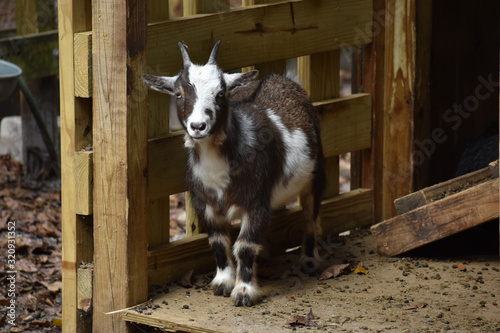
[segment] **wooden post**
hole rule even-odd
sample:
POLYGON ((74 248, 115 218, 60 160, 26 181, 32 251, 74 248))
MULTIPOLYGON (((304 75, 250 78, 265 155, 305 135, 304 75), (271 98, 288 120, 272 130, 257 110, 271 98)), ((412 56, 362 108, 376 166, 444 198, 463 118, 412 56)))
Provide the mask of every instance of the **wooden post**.
MULTIPOLYGON (((169 196, 149 200, 149 211, 150 217, 148 227, 148 244, 150 248, 164 244, 169 242, 170 235, 169 224, 170 219, 169 200, 169 196)), ((166 135, 170 132, 169 126, 170 106, 170 95, 165 94, 150 90, 148 92, 149 117, 148 126, 148 138, 166 135)), ((148 3, 148 22, 152 22, 165 20, 169 18, 169 2, 164 0, 150 0, 148 3)), ((146 72, 152 74, 156 74, 156 64, 148 64, 146 72)))
POLYGON ((383 119, 383 148, 378 158, 382 158, 382 190, 381 215, 382 221, 397 214, 393 204, 395 199, 412 192, 413 166, 412 160, 413 130, 415 66, 415 0, 408 0, 401 2, 394 0, 386 0, 385 56, 384 110, 383 119))
POLYGON ((147 180, 147 135, 148 131, 147 88, 141 81, 146 59, 145 55, 147 35, 147 2, 138 0, 117 1, 93 0, 93 110, 94 152, 94 241, 93 332, 132 332, 131 328, 122 321, 120 314, 105 314, 108 312, 122 309, 146 300, 148 288, 147 263, 147 211, 148 203, 147 180))
POLYGON ((61 172, 62 230, 63 245, 62 250, 62 299, 63 333, 90 332, 90 328, 85 326, 77 309, 77 272, 78 264, 82 261, 91 261, 93 254, 92 218, 76 214, 76 194, 78 190, 75 183, 75 153, 88 145, 92 143, 91 124, 91 104, 89 99, 75 98, 74 43, 73 34, 91 29, 90 10, 90 0, 65 0, 58 3, 59 18, 59 59, 60 75, 59 79, 60 89, 61 155, 61 172))
MULTIPOLYGON (((313 102, 333 98, 339 97, 340 54, 340 50, 334 50, 302 57, 298 58, 297 68, 299 77, 303 84, 304 88, 313 102)), ((324 194, 325 199, 339 194, 339 173, 338 156, 326 156, 327 187, 324 194)))

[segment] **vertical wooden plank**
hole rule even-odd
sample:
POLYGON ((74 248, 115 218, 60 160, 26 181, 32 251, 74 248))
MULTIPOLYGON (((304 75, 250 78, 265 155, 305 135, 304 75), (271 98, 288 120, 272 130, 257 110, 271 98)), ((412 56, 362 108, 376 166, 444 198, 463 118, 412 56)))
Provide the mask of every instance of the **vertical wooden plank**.
MULTIPOLYGON (((335 98, 339 96, 340 54, 340 50, 336 50, 311 55, 298 58, 298 75, 302 83, 304 88, 313 102, 331 98, 335 98)), ((326 169, 328 182, 327 187, 324 193, 325 198, 339 194, 339 173, 338 156, 333 156, 326 159, 326 169)))
POLYGON ((352 91, 371 93, 372 99, 372 148, 355 154, 352 160, 351 170, 355 170, 351 177, 357 175, 357 179, 351 183, 363 188, 372 188, 374 195, 374 205, 373 209, 374 217, 374 221, 381 221, 382 193, 382 174, 383 166, 381 156, 382 148, 384 103, 385 59, 385 37, 386 19, 385 0, 373 0, 373 9, 372 42, 361 48, 360 63, 361 77, 358 88, 352 91))
POLYGON ((91 111, 89 101, 75 98, 74 48, 74 33, 91 29, 90 8, 90 0, 63 0, 58 3, 59 30, 60 104, 61 144, 61 172, 62 230, 63 245, 62 250, 62 297, 63 333, 86 332, 90 331, 83 323, 77 309, 77 266, 80 261, 91 261, 93 252, 92 227, 92 219, 76 215, 75 205, 77 188, 75 182, 75 151, 79 150, 92 142, 89 123, 91 111))
POLYGON ((397 214, 393 203, 395 199, 412 192, 413 168, 412 158, 413 136, 415 92, 414 90, 415 74, 415 0, 398 1, 394 0, 386 0, 385 49, 385 69, 384 96, 383 137, 382 163, 383 167, 382 180, 382 198, 381 217, 383 221, 397 214))
MULTIPOLYGON (((169 222, 170 218, 169 207, 169 197, 165 197, 149 201, 149 212, 150 216, 148 228, 148 242, 150 247, 152 247, 169 242, 169 222)), ((150 90, 148 93, 149 117, 148 126, 148 137, 152 138, 156 136, 165 135, 169 133, 170 99, 170 95, 165 94, 150 90)), ((152 22, 165 20, 169 18, 169 4, 173 1, 157 0, 148 0, 148 22, 152 22)), ((155 68, 156 64, 148 64, 147 73, 155 73, 155 68)))
POLYGON ((93 0, 93 93, 94 169, 94 244, 95 248, 94 263, 93 332, 132 332, 131 328, 122 321, 120 314, 105 314, 147 300, 147 131, 147 122, 148 116, 146 98, 148 89, 142 83, 140 78, 145 69, 146 32, 147 28, 147 3, 139 0, 116 1, 102 0, 93 0))

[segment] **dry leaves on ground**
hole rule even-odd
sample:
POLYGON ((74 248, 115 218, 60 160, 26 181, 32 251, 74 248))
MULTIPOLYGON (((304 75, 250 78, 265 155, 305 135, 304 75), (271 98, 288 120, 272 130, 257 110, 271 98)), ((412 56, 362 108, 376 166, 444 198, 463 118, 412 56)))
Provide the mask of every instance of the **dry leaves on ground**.
MULTIPOLYGON (((0 257, 7 259, 9 254, 14 255, 15 262, 14 271, 18 271, 15 277, 15 292, 16 310, 15 327, 9 324, 6 317, 0 318, 0 325, 11 332, 61 332, 61 327, 57 323, 61 316, 61 253, 62 249, 61 236, 61 221, 60 188, 58 184, 51 184, 36 182, 28 182, 23 179, 22 165, 7 155, 2 155, 0 159, 0 257), (15 253, 8 253, 9 238, 15 240, 15 253)), ((0 284, 0 312, 5 313, 11 299, 8 295, 8 283, 0 284)))

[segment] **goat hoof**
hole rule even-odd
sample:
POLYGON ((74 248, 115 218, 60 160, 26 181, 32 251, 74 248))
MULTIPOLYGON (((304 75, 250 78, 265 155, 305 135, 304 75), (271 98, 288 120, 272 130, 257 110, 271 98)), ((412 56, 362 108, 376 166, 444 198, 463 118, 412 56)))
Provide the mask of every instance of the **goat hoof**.
POLYGON ((245 306, 249 307, 259 303, 261 299, 261 295, 259 289, 255 286, 250 284, 242 283, 234 287, 232 294, 232 296, 235 302, 235 306, 239 307, 241 306, 245 306))
POLYGON ((220 296, 229 297, 231 294, 232 288, 228 288, 228 287, 222 284, 218 284, 220 285, 214 285, 213 287, 213 291, 215 296, 220 296))
POLYGON ((254 304, 252 300, 249 296, 250 295, 244 295, 243 293, 239 293, 236 295, 235 302, 235 306, 238 307, 245 306, 249 307, 254 305, 254 304))

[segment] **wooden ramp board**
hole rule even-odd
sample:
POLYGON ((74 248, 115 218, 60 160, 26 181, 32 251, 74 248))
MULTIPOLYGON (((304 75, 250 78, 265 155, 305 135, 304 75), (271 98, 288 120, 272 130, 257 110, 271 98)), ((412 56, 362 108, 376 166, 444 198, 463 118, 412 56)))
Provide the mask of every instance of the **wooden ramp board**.
POLYGON ((371 227, 377 246, 377 250, 381 255, 394 256, 457 233, 499 217, 499 178, 493 178, 459 192, 429 203, 410 211, 375 225, 371 227))
POLYGON ((395 200, 394 204, 398 213, 400 215, 432 202, 440 199, 453 193, 456 193, 475 184, 482 182, 489 178, 498 178, 498 160, 490 163, 489 167, 484 168, 468 174, 443 182, 437 184, 404 196, 395 200))

